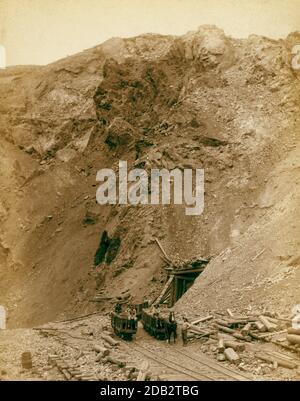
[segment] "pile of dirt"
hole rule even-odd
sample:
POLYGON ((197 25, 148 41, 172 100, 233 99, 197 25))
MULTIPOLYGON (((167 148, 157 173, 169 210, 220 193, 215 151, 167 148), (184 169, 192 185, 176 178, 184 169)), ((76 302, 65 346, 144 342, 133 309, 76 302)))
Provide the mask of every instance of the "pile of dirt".
POLYGON ((299 125, 299 75, 291 67, 291 49, 300 37, 296 33, 283 40, 276 41, 254 35, 242 40, 225 37, 224 32, 213 26, 204 26, 181 37, 145 35, 129 39, 112 39, 95 48, 44 67, 9 68, 0 73, 0 190, 0 304, 7 306, 10 326, 28 326, 62 317, 109 307, 104 303, 90 302, 99 291, 105 299, 129 291, 135 301, 156 296, 166 279, 163 260, 155 238, 160 240, 169 256, 177 260, 212 257, 213 261, 181 303, 182 308, 192 307, 206 309, 217 306, 248 304, 251 298, 267 304, 286 294, 286 308, 300 299, 296 279, 300 268, 286 266, 298 248, 297 201, 297 157, 299 125), (186 216, 183 206, 101 206, 96 203, 96 172, 102 168, 117 168, 119 160, 126 160, 129 167, 158 168, 205 168, 205 212, 200 216, 186 216), (101 260, 96 257, 104 231, 113 244, 101 260), (266 290, 264 279, 273 281, 266 290), (245 285, 253 288, 246 293, 245 285), (241 293, 240 299, 233 290, 241 293))
POLYGON ((201 277, 179 303, 178 308, 181 312, 193 310, 200 313, 215 310, 224 311, 228 308, 233 308, 237 312, 245 309, 257 311, 269 310, 280 316, 290 317, 295 316, 295 309, 300 301, 300 290, 299 286, 300 278, 300 228, 297 221, 300 211, 300 193, 299 189, 300 177, 300 146, 295 143, 288 156, 274 167, 274 170, 267 175, 265 187, 261 194, 257 199, 257 203, 253 206, 255 210, 260 210, 255 221, 241 236, 233 239, 231 244, 222 253, 215 257, 201 277))

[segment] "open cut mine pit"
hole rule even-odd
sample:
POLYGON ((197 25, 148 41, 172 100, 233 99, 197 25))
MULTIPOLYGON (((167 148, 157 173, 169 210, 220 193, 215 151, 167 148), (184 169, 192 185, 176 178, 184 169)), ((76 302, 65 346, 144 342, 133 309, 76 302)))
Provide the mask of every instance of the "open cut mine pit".
POLYGON ((206 25, 181 36, 147 35, 124 39, 112 39, 93 48, 45 66, 9 67, 0 71, 0 303, 0 371, 0 380, 187 380, 298 380, 300 364, 299 347, 300 329, 294 325, 300 300, 300 226, 298 220, 300 205, 300 74, 292 66, 292 48, 300 39, 299 33, 292 33, 285 39, 276 40, 256 35, 243 39, 231 38, 216 26, 206 25), (124 202, 101 204, 96 199, 98 172, 107 169, 118 171, 119 161, 126 161, 129 170, 204 170, 204 211, 195 215, 187 215, 184 204, 131 204, 124 202))

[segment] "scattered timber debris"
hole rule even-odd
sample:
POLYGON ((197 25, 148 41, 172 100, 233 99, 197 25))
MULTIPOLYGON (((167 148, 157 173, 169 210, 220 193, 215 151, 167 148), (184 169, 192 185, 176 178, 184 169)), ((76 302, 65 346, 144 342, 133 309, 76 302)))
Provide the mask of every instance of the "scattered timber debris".
POLYGON ((119 345, 120 344, 119 341, 116 340, 111 337, 110 335, 106 334, 101 334, 101 338, 111 346, 115 346, 114 347, 119 345))
POLYGON ((101 379, 94 373, 84 370, 77 364, 72 363, 68 361, 64 360, 57 355, 49 355, 49 361, 48 359, 49 365, 57 368, 61 373, 67 381, 97 381, 101 379))
POLYGON ((251 312, 251 315, 242 315, 238 316, 228 309, 227 314, 223 313, 218 313, 207 316, 190 319, 191 323, 189 326, 188 340, 191 341, 202 339, 203 345, 202 350, 214 355, 218 362, 228 362, 237 365, 240 369, 245 370, 245 361, 250 360, 262 361, 266 369, 286 368, 287 369, 299 369, 300 361, 298 358, 274 351, 272 352, 263 348, 259 351, 251 352, 252 343, 257 348, 258 344, 270 343, 275 344, 289 351, 299 353, 300 349, 300 330, 291 327, 287 327, 290 322, 288 319, 279 318, 267 313, 261 314, 251 312))
POLYGON ((146 379, 149 368, 149 363, 148 361, 144 361, 141 366, 137 379, 137 381, 145 381, 146 379))

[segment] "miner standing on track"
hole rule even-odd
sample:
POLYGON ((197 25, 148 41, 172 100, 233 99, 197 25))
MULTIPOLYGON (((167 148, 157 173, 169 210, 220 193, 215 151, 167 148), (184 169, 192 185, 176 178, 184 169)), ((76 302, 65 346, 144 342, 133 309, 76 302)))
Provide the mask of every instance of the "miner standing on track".
POLYGON ((183 345, 186 346, 188 341, 188 337, 187 336, 188 330, 190 326, 190 324, 188 322, 187 318, 184 317, 183 320, 183 322, 181 326, 181 332, 183 345))

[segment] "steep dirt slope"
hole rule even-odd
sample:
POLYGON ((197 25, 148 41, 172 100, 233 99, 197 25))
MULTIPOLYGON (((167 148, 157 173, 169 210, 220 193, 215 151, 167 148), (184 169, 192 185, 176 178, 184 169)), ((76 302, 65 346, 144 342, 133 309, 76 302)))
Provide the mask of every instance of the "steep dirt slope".
POLYGON ((300 145, 297 141, 288 156, 267 176, 265 189, 257 200, 257 204, 252 206, 256 209, 257 219, 240 238, 236 240, 211 262, 207 269, 185 296, 179 301, 178 310, 186 312, 193 310, 196 314, 214 310, 224 311, 228 308, 238 311, 247 309, 272 311, 281 316, 295 316, 295 307, 300 304, 300 226, 298 220, 300 209, 300 145))
MULTIPOLYGON (((136 299, 155 296, 165 279, 162 259, 153 238, 158 237, 172 258, 212 257, 246 238, 247 233, 267 210, 258 204, 264 192, 268 175, 280 161, 287 158, 297 135, 299 108, 299 80, 291 65, 291 47, 298 35, 292 35, 285 41, 275 41, 255 36, 242 40, 227 38, 222 31, 214 27, 206 26, 180 37, 145 35, 131 39, 113 39, 95 48, 45 67, 14 68, 0 73, 1 172, 0 219, 0 304, 7 305, 11 326, 29 325, 54 319, 62 314, 66 315, 93 310, 97 306, 89 302, 99 290, 105 298, 129 290, 136 299), (205 168, 205 213, 198 217, 187 217, 182 206, 100 206, 96 204, 96 173, 102 167, 117 168, 119 159, 128 161, 130 167, 205 168), (105 260, 96 267, 94 257, 104 230, 112 241, 105 260)), ((222 277, 223 271, 220 266, 217 273, 222 277)))

